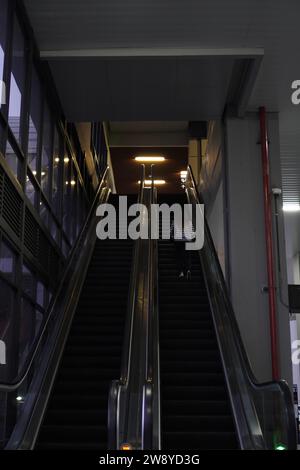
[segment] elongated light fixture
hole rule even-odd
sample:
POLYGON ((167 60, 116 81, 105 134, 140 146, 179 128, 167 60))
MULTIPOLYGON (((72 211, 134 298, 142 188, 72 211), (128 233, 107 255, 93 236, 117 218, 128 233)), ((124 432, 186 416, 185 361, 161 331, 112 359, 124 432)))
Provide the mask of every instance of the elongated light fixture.
MULTIPOLYGON (((154 180, 154 185, 162 185, 166 184, 166 181, 164 180, 154 180)), ((152 180, 145 180, 144 182, 146 186, 148 186, 152 184, 152 180)), ((138 181, 139 185, 141 182, 142 181, 138 181)))
POLYGON ((283 207, 283 211, 286 212, 299 212, 300 210, 300 204, 284 204, 283 207))
POLYGON ((136 158, 135 156, 135 161, 140 162, 149 163, 160 162, 165 161, 165 157, 161 156, 137 156, 136 158))

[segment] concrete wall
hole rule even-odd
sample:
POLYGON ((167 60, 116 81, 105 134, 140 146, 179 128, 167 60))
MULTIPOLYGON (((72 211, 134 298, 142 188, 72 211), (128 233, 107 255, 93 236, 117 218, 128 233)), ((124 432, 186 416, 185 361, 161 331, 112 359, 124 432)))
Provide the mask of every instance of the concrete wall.
POLYGON ((224 208, 223 187, 223 183, 221 180, 214 202, 210 208, 210 210, 207 219, 214 242, 214 243, 223 272, 223 273, 226 278, 226 274, 225 270, 226 266, 225 259, 225 238, 224 215, 224 208))
MULTIPOLYGON (((229 266, 232 301, 246 349, 255 374, 259 381, 271 380, 271 365, 268 296, 263 290, 267 283, 266 258, 264 227, 264 215, 261 156, 259 142, 260 138, 258 114, 252 114, 243 119, 228 118, 226 122, 227 145, 226 152, 228 206, 229 213, 228 222, 229 266)), ((278 338, 280 351, 280 364, 281 376, 292 384, 290 344, 289 315, 287 308, 283 306, 277 297, 278 338)), ((269 114, 268 122, 270 146, 271 180, 271 187, 281 187, 280 157, 278 119, 277 114, 269 114)), ((282 271, 280 280, 277 271, 277 295, 281 284, 283 298, 287 301, 287 287, 284 230, 282 212, 280 212, 279 221, 280 249, 282 271)))
POLYGON ((223 136, 223 127, 221 121, 211 121, 208 126, 208 136, 206 150, 205 154, 202 160, 200 184, 199 187, 204 200, 207 219, 214 242, 215 246, 224 275, 226 276, 225 244, 225 231, 224 208, 224 200, 223 169, 224 159, 223 136))
MULTIPOLYGON (((300 212, 291 213, 287 212, 284 216, 285 227, 286 243, 287 268, 288 282, 290 284, 300 284, 300 212)), ((292 315, 290 324, 291 338, 292 342, 300 339, 300 314, 292 315)), ((300 398, 300 368, 299 364, 293 364, 293 381, 296 386, 297 384, 298 392, 298 401, 300 398)))

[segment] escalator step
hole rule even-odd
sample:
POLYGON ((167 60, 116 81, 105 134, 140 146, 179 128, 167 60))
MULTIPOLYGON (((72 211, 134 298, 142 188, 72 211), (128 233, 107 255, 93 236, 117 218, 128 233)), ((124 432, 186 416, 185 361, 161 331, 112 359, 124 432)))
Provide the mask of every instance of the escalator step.
POLYGON ((196 431, 192 432, 168 432, 170 431, 164 433, 162 441, 162 449, 175 450, 222 450, 237 449, 237 441, 235 432, 200 432, 196 431))
POLYGON ((183 400, 179 399, 175 400, 163 400, 162 404, 162 408, 163 412, 167 415, 175 416, 179 414, 183 409, 186 416, 194 415, 196 409, 199 414, 203 415, 208 412, 211 416, 215 416, 230 415, 231 410, 229 405, 226 400, 199 400, 183 400))
MULTIPOLYGON (((161 241, 158 244, 159 281, 160 347, 162 434, 162 449, 176 450, 203 449, 233 449, 238 447, 234 424, 219 350, 199 255, 198 253, 191 253, 191 280, 179 279, 175 244, 171 241, 161 241)), ((159 197, 159 203, 172 204, 179 201, 178 196, 167 195, 159 197)), ((184 203, 184 197, 179 200, 184 203)))
MULTIPOLYGON (((128 240, 97 240, 66 344, 36 445, 36 449, 51 450, 62 450, 66 449, 87 450, 107 449, 107 408, 109 389, 111 381, 119 378, 120 372, 124 322, 127 309, 127 303, 132 257, 133 242, 128 240)), ((111 199, 117 206, 119 198, 114 195, 111 199)))

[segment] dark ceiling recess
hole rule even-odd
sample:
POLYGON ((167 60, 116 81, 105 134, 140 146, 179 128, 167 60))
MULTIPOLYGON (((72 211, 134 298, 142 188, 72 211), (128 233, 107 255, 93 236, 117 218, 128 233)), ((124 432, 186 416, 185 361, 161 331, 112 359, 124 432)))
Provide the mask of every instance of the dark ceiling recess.
POLYGON ((190 121, 189 124, 189 132, 190 138, 199 140, 208 138, 207 137, 207 122, 205 121, 190 121))
MULTIPOLYGON (((176 193, 182 191, 180 181, 180 171, 186 168, 188 161, 188 148, 164 147, 133 147, 116 147, 111 149, 111 156, 117 192, 120 194, 128 194, 137 193, 138 189, 138 182, 140 178, 140 164, 133 159, 137 156, 161 156, 165 157, 165 161, 160 163, 155 164, 153 172, 155 179, 162 179, 166 181, 166 184, 158 187, 158 193, 176 193)), ((150 175, 150 164, 146 164, 146 176, 150 175)))

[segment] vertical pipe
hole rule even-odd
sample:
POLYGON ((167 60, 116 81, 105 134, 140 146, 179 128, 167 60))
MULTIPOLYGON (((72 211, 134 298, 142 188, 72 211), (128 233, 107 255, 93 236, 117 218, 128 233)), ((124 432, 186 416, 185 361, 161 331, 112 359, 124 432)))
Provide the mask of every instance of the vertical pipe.
POLYGON ((271 202, 270 179, 269 151, 267 125, 266 120, 266 112, 265 107, 260 107, 259 110, 260 123, 262 167, 263 171, 263 182, 264 204, 265 228, 267 259, 268 290, 269 304, 269 318, 270 326, 271 346, 272 368, 272 375, 274 380, 279 380, 279 375, 278 352, 277 331, 276 306, 275 282, 273 248, 272 225, 272 213, 271 202))

